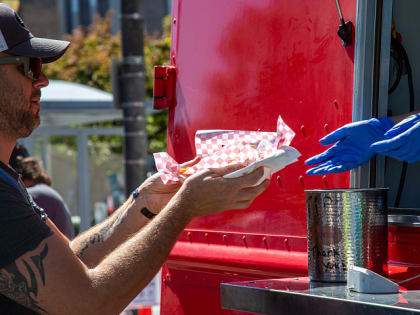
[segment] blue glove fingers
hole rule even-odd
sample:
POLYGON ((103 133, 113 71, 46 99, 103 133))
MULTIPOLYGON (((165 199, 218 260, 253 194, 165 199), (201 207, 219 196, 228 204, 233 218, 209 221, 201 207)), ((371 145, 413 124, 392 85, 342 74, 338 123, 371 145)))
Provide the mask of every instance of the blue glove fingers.
POLYGON ((308 170, 306 172, 307 175, 319 175, 319 172, 321 172, 329 166, 330 166, 332 162, 330 161, 326 161, 328 162, 323 163, 308 170))
POLYGON ((387 138, 392 138, 404 132, 420 121, 420 115, 416 114, 417 115, 412 115, 406 118, 387 131, 384 135, 387 138))
POLYGON ((335 155, 337 151, 337 147, 335 146, 333 146, 322 153, 317 155, 310 158, 305 161, 305 164, 311 166, 309 165, 314 165, 320 163, 322 163, 329 160, 335 155))
POLYGON ((324 168, 317 169, 307 175, 316 175, 320 176, 322 175, 329 174, 329 172, 327 170, 328 167, 324 167, 324 168))
POLYGON ((353 168, 353 163, 347 164, 339 162, 332 162, 330 161, 309 170, 307 172, 308 175, 323 175, 333 173, 338 173, 347 171, 353 168))
POLYGON ((411 158, 413 154, 413 148, 405 143, 404 144, 397 148, 388 150, 384 150, 378 153, 403 161, 408 161, 407 159, 411 158))
POLYGON ((317 171, 316 171, 314 175, 322 175, 334 173, 339 173, 347 171, 353 168, 350 164, 348 164, 342 165, 344 164, 336 165, 332 164, 332 165, 327 166, 317 171))
POLYGON ((376 142, 370 145, 370 149, 374 151, 375 152, 385 154, 388 152, 393 151, 398 149, 403 145, 405 144, 406 140, 404 137, 398 136, 391 139, 376 142))
POLYGON ((353 167, 347 167, 337 166, 335 167, 329 167, 331 168, 327 169, 328 173, 332 174, 333 173, 340 173, 348 171, 356 167, 357 166, 353 167))
POLYGON ((343 166, 344 165, 339 165, 337 166, 331 166, 327 168, 326 168, 325 172, 326 171, 329 173, 338 173, 343 172, 348 170, 348 168, 343 166))
POLYGON ((334 162, 325 170, 328 171, 330 173, 339 173, 343 172, 348 171, 359 166, 364 163, 360 162, 360 160, 356 159, 351 159, 353 160, 348 160, 348 161, 344 163, 342 162, 334 162))
POLYGON ((319 140, 320 144, 325 145, 329 145, 333 144, 342 139, 348 135, 348 129, 346 126, 342 126, 344 127, 339 128, 332 132, 327 135, 319 140))

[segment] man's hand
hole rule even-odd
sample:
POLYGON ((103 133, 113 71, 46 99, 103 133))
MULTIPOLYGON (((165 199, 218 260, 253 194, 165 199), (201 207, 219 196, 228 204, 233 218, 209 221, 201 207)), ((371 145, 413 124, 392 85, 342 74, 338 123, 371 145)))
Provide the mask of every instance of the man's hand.
MULTIPOLYGON (((181 183, 169 184, 164 184, 161 179, 158 172, 147 179, 139 188, 139 194, 141 198, 143 198, 146 207, 152 212, 156 214, 160 212, 174 195, 178 191, 182 185, 181 183)), ((196 157, 192 160, 181 164, 181 168, 185 168, 190 167, 194 165, 200 161, 200 157, 196 157)))
POLYGON ((321 145, 334 145, 322 153, 311 158, 305 161, 306 164, 311 166, 316 164, 320 164, 305 172, 309 175, 322 175, 330 173, 337 173, 347 171, 356 167, 366 162, 377 153, 369 146, 375 142, 386 139, 384 135, 394 124, 392 120, 386 117, 377 119, 373 118, 368 120, 351 123, 340 128, 329 134, 320 140, 321 145))
POLYGON ((221 212, 230 209, 243 209, 249 207, 253 200, 266 189, 269 184, 269 180, 266 180, 257 186, 254 186, 264 174, 263 167, 257 169, 250 173, 237 178, 228 179, 223 177, 223 175, 230 173, 243 167, 243 165, 234 165, 221 168, 206 170, 193 175, 186 180, 181 188, 175 196, 173 200, 185 205, 185 209, 190 209, 192 217, 200 216, 204 216, 221 212))
POLYGON ((416 162, 420 160, 420 114, 416 114, 408 117, 389 130, 385 135, 386 140, 376 142, 371 145, 371 149, 377 153, 392 157, 403 161, 412 162, 416 162))

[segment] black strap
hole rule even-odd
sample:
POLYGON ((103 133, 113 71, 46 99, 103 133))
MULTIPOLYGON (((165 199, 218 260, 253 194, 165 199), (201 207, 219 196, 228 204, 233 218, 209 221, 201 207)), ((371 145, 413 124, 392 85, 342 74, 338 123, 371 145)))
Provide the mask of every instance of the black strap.
POLYGON ((151 212, 145 207, 141 209, 141 213, 146 217, 149 219, 151 219, 157 215, 151 212))

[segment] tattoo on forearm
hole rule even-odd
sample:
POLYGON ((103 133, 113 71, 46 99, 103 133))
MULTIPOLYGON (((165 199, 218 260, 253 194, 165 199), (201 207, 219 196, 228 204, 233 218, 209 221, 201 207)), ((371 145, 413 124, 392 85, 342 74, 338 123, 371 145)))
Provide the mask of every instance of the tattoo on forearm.
POLYGON ((95 233, 91 235, 86 239, 81 242, 83 246, 78 255, 81 256, 83 255, 90 245, 103 242, 113 233, 117 226, 121 224, 125 219, 126 217, 126 213, 124 212, 120 212, 113 221, 110 222, 100 229, 99 232, 95 233))
POLYGON ((40 255, 36 256, 31 256, 31 259, 32 261, 38 269, 39 273, 40 273, 43 284, 45 287, 45 274, 44 270, 43 261, 47 255, 48 253, 48 247, 47 244, 41 252, 40 255))
MULTIPOLYGON (((28 280, 20 271, 15 261, 0 271, 0 293, 16 301, 22 305, 38 312, 48 313, 44 309, 40 307, 38 301, 36 300, 38 293, 38 283, 33 268, 23 259, 21 259, 25 267, 30 279, 28 280)), ((40 254, 36 256, 32 256, 31 259, 35 264, 39 272, 42 279, 43 285, 45 285, 45 274, 43 266, 43 261, 46 257, 48 253, 48 245, 46 244, 40 254)))

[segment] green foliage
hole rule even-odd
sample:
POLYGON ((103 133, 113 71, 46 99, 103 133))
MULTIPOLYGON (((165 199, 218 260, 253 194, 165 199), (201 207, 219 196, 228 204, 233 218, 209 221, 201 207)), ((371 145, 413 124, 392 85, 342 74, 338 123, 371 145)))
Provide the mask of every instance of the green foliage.
POLYGON ((153 97, 153 86, 154 66, 168 64, 170 59, 171 30, 171 18, 172 17, 168 16, 163 19, 163 31, 162 36, 150 36, 146 35, 144 42, 144 47, 146 70, 146 93, 148 97, 153 97))
MULTIPOLYGON (((108 14, 105 18, 96 17, 95 22, 88 28, 80 28, 64 38, 72 43, 67 52, 58 61, 45 65, 43 69, 48 78, 52 79, 69 81, 83 84, 106 91, 111 92, 111 56, 121 56, 121 45, 120 34, 112 35, 111 31, 112 19, 112 14, 108 14)), ((170 48, 170 15, 163 20, 163 35, 149 35, 145 34, 144 43, 146 79, 146 94, 149 99, 153 96, 153 87, 154 65, 169 64, 170 48)), ((147 124, 146 128, 148 133, 149 152, 166 151, 167 110, 147 117, 147 124)), ((91 155, 95 155, 100 160, 104 160, 111 153, 121 153, 123 149, 123 137, 115 136, 102 136, 98 135, 90 137, 89 151, 91 155)), ((56 136, 51 138, 52 144, 64 144, 74 150, 76 146, 76 138, 56 136)), ((89 124, 89 126, 122 126, 122 121, 89 124)))
POLYGON ((120 36, 111 34, 111 29, 112 19, 110 14, 104 18, 96 17, 95 22, 88 28, 78 28, 70 35, 65 36, 65 39, 72 42, 67 52, 56 62, 45 65, 44 71, 47 76, 52 79, 64 80, 83 84, 109 92, 111 92, 111 81, 110 74, 111 56, 121 56, 121 51, 120 36))

